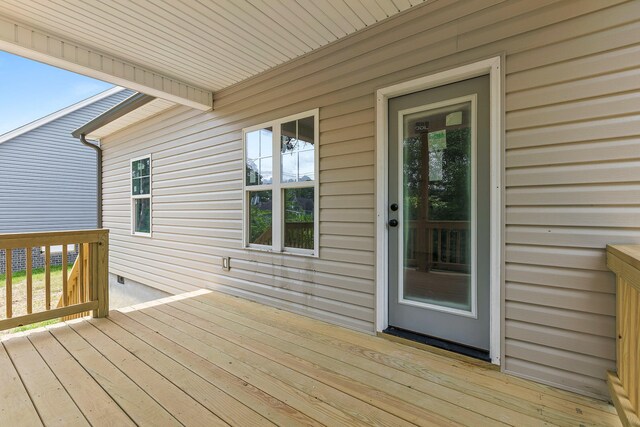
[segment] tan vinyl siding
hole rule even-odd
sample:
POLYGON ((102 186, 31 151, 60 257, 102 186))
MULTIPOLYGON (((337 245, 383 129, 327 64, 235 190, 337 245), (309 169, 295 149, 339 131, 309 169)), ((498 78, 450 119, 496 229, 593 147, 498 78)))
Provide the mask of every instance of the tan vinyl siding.
POLYGON ((604 372, 614 367, 613 277, 605 267, 604 244, 640 242, 640 116, 637 109, 640 91, 640 3, 619 1, 471 1, 437 0, 214 95, 216 110, 205 114, 181 106, 104 140, 105 225, 112 229, 111 271, 174 293, 206 286, 361 330, 374 331, 375 275, 375 258, 375 89, 487 57, 503 54, 506 92, 505 213, 505 370, 590 395, 605 396, 604 372), (252 252, 241 248, 242 153, 241 128, 320 107, 320 259, 252 252), (129 236, 128 159, 148 153, 153 153, 153 239, 129 236), (231 256, 231 272, 221 271, 221 256, 231 256))

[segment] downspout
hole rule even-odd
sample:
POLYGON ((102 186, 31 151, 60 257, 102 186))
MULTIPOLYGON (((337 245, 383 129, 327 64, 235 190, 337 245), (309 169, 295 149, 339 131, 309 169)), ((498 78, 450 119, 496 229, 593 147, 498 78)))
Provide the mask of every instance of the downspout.
POLYGON ((102 201, 102 150, 99 146, 86 140, 86 136, 106 125, 155 99, 154 97, 140 93, 135 93, 126 99, 82 126, 71 133, 74 138, 79 138, 83 145, 90 147, 96 151, 97 157, 97 228, 102 228, 103 224, 102 201))
POLYGON ((97 145, 90 142, 86 140, 84 132, 79 137, 81 143, 86 146, 90 147, 96 151, 97 163, 97 228, 100 229, 102 228, 103 219, 102 210, 102 152, 101 148, 97 145))

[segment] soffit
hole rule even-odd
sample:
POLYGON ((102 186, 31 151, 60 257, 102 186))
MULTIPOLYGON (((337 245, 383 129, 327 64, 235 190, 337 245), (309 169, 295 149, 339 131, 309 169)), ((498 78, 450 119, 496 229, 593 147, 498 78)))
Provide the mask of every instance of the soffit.
POLYGON ((69 40, 95 50, 204 89, 215 92, 358 31, 419 4, 425 0, 113 0, 106 2, 99 0, 0 0, 0 13, 26 25, 69 40))
POLYGON ((126 128, 176 106, 176 103, 157 98, 148 103, 132 111, 121 117, 116 119, 101 127, 91 132, 87 135, 87 139, 98 140, 116 132, 126 128))

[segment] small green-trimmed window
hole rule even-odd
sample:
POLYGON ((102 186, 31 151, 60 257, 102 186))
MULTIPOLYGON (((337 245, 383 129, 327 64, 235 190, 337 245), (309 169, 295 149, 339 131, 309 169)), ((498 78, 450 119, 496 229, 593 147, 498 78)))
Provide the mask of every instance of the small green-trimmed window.
POLYGON ((131 195, 132 213, 131 218, 132 234, 151 237, 151 155, 142 157, 131 160, 131 195))

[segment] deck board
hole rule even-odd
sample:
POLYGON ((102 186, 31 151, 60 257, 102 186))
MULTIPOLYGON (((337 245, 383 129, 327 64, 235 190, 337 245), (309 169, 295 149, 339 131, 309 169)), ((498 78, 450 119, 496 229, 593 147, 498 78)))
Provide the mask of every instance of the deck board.
MULTIPOLYGON (((302 361, 301 372, 308 370, 308 363, 322 366, 327 373, 321 376, 326 380, 330 380, 332 371, 349 379, 352 385, 355 380, 371 390, 376 390, 377 396, 372 401, 383 409, 407 415, 407 403, 417 407, 423 412, 428 411, 454 421, 480 423, 489 421, 493 426, 501 423, 522 425, 540 425, 540 419, 504 406, 500 406, 487 399, 474 397, 468 387, 464 388, 464 383, 455 383, 459 387, 449 387, 451 381, 430 374, 425 382, 413 372, 409 373, 395 366, 391 366, 380 363, 380 356, 369 350, 361 349, 355 354, 343 350, 344 342, 337 346, 328 341, 318 342, 310 339, 304 334, 293 334, 283 325, 277 327, 223 310, 219 310, 214 313, 199 301, 186 301, 176 304, 176 308, 201 305, 197 316, 206 319, 217 325, 216 332, 226 327, 231 328, 237 336, 249 338, 249 347, 257 341, 285 350, 302 361), (369 356, 362 356, 366 351, 369 356)), ((417 424, 429 424, 429 420, 414 419, 409 420, 417 424)), ((232 334, 226 339, 234 339, 232 334)))
MULTIPOLYGON (((318 390, 322 393, 314 396, 337 408, 336 401, 344 405, 338 408, 343 411, 350 411, 354 414, 369 414, 370 418, 360 418, 363 423, 375 424, 402 425, 400 419, 418 425, 431 425, 435 422, 445 422, 447 418, 433 414, 429 417, 425 417, 425 411, 390 394, 386 394, 367 385, 338 374, 333 369, 319 366, 313 358, 307 360, 295 357, 290 353, 290 349, 283 345, 278 348, 262 344, 250 331, 227 329, 228 323, 212 323, 206 311, 193 313, 168 306, 158 308, 177 319, 182 318, 188 323, 197 327, 204 328, 208 323, 216 326, 209 332, 221 340, 235 344, 235 349, 247 351, 255 356, 254 360, 261 360, 279 376, 296 377, 299 381, 293 385, 303 392, 310 386, 314 390, 318 390), (396 418, 384 419, 376 418, 388 412, 396 418), (332 389, 342 393, 328 394, 332 389)), ((467 414, 471 422, 487 421, 479 418, 473 420, 473 414, 467 414)))
POLYGON ((210 408, 212 412, 218 414, 226 423, 231 424, 247 423, 253 426, 273 426, 274 424, 215 386, 215 382, 209 382, 204 379, 180 363, 161 352, 115 323, 98 321, 91 318, 90 322, 98 329, 132 353, 143 362, 165 377, 205 408, 210 408))
MULTIPOLYGON (((118 312, 112 312, 110 319, 137 337, 180 363, 198 375, 210 382, 230 396, 270 420, 279 425, 314 425, 314 420, 303 415, 290 406, 257 388, 239 377, 233 375, 211 363, 206 359, 168 339, 130 318, 118 312)), ((231 407, 227 411, 232 412, 235 408, 231 407)))
MULTIPOLYGON (((241 377, 272 395, 288 402, 298 410, 324 424, 333 422, 343 425, 358 425, 358 419, 353 417, 352 410, 344 405, 339 399, 347 396, 328 390, 332 398, 329 402, 319 398, 323 395, 313 388, 321 384, 306 380, 289 369, 280 369, 274 364, 238 349, 234 349, 222 340, 214 338, 205 331, 200 331, 181 321, 165 314, 161 310, 153 309, 144 313, 138 312, 128 313, 135 319, 202 356, 213 363, 233 374, 241 377), (168 324, 158 319, 162 319, 172 324, 172 328, 167 328, 168 324)), ((357 413, 355 417, 369 415, 357 413)))
POLYGON ((478 368, 476 361, 469 362, 423 351, 359 333, 295 315, 281 310, 274 311, 268 307, 227 296, 212 297, 208 295, 198 299, 185 301, 189 304, 202 303, 215 308, 218 314, 229 312, 236 314, 236 318, 254 319, 254 324, 268 325, 277 329, 280 336, 290 331, 289 339, 303 345, 311 345, 315 351, 327 353, 332 347, 334 357, 345 358, 347 354, 361 357, 356 365, 395 381, 407 377, 405 385, 424 390, 428 393, 434 389, 434 383, 444 385, 467 395, 464 405, 468 405, 470 396, 540 418, 540 412, 545 420, 557 424, 570 423, 575 420, 576 412, 586 412, 585 421, 591 415, 596 419, 602 416, 602 411, 609 412, 608 418, 616 420, 615 412, 609 404, 592 399, 585 399, 580 396, 506 375, 492 369, 478 368))
MULTIPOLYGON (((129 378, 145 391, 183 425, 214 426, 227 425, 216 415, 162 375, 140 360, 134 353, 120 345, 87 321, 70 324, 71 328, 88 342, 108 360, 117 361, 118 368, 129 378)), ((158 369, 162 369, 161 363, 158 369)))
POLYGON ((287 425, 377 425, 386 426, 418 425, 521 426, 553 425, 620 426, 612 405, 500 373, 483 363, 407 346, 219 293, 205 291, 172 297, 112 313, 108 319, 86 319, 49 327, 45 330, 4 339, 0 348, 0 380, 2 384, 0 411, 3 420, 18 420, 11 425, 64 424, 51 414, 64 412, 65 425, 287 425))
MULTIPOLYGON (((394 370, 388 374, 394 381, 389 381, 361 368, 368 360, 345 357, 352 363, 348 364, 337 358, 328 357, 321 353, 306 349, 303 336, 287 336, 284 330, 254 330, 217 315, 204 308, 196 308, 180 301, 175 307, 164 307, 160 308, 195 325, 204 326, 204 321, 217 325, 212 331, 222 339, 235 342, 250 351, 264 356, 293 368, 301 374, 311 375, 328 386, 336 388, 417 425, 429 425, 447 420, 472 423, 477 426, 487 423, 500 426, 503 420, 498 419, 504 414, 512 411, 506 410, 496 413, 496 408, 486 402, 481 406, 467 395, 451 393, 447 394, 448 390, 442 390, 440 397, 434 393, 428 396, 415 388, 410 388, 395 381, 400 373, 394 370), (452 400, 465 401, 466 409, 442 399, 444 395, 452 400), (482 410, 482 414, 468 409, 473 407, 482 410), (431 414, 430 418, 424 417, 425 409, 431 414)), ((519 425, 535 425, 524 420, 525 416, 519 416, 519 425)), ((419 385, 410 378, 409 383, 414 387, 419 385)), ((429 388, 442 389, 436 383, 429 388)))
POLYGON ((90 425, 65 388, 60 382, 26 336, 22 336, 3 342, 8 354, 17 370, 26 389, 43 423, 47 426, 86 426, 90 425))
POLYGON ((20 422, 34 426, 43 425, 30 397, 13 365, 13 364, 3 345, 0 345, 0 418, 8 425, 16 425, 20 422))
POLYGON ((105 358, 90 344, 65 324, 63 327, 50 328, 51 333, 84 368, 91 376, 132 419, 137 425, 146 425, 181 426, 179 422, 140 387, 123 373, 119 368, 117 360, 111 361, 105 358))
POLYGON ((94 425, 98 423, 105 425, 126 427, 135 425, 129 417, 91 377, 84 369, 48 331, 29 334, 28 339, 34 347, 41 355, 45 355, 45 360, 48 366, 69 394, 90 424, 94 425))

